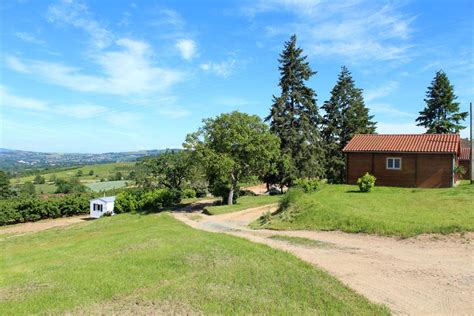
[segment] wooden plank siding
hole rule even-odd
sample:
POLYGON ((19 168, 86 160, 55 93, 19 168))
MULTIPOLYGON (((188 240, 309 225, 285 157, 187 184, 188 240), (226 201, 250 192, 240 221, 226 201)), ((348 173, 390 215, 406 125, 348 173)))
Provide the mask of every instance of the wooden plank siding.
POLYGON ((453 164, 457 166, 457 161, 452 154, 433 154, 411 153, 347 153, 347 182, 350 184, 356 184, 358 178, 367 172, 373 174, 377 179, 376 184, 383 186, 418 187, 434 188, 437 187, 451 187, 453 184, 453 164), (386 159, 389 157, 401 158, 401 170, 391 170, 386 168, 386 159))

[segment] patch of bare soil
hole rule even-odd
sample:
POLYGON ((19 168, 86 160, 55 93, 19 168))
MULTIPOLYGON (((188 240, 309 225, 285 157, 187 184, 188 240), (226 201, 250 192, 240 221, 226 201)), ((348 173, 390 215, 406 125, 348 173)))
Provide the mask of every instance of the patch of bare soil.
POLYGON ((195 221, 190 218, 194 213, 172 213, 176 218, 195 228, 213 232, 223 232, 290 252, 301 259, 324 269, 355 290, 374 302, 384 304, 396 314, 425 314, 474 315, 474 248, 472 242, 474 233, 459 235, 423 235, 403 240, 392 238, 360 234, 351 234, 340 232, 250 230, 248 224, 270 209, 276 209, 274 205, 214 216, 201 215, 200 221, 195 221), (282 235, 306 238, 325 243, 329 243, 335 247, 309 247, 267 237, 273 235, 282 235))
POLYGON ((61 218, 43 220, 35 222, 30 222, 12 225, 0 229, 0 234, 16 234, 23 233, 36 232, 56 227, 62 227, 77 223, 79 223, 91 219, 84 215, 80 215, 82 216, 77 216, 61 218))

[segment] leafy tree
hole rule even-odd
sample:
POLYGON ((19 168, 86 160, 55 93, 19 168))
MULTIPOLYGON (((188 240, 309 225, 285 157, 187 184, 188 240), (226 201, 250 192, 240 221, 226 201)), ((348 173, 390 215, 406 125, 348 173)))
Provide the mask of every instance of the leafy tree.
POLYGON ((233 204, 238 182, 251 176, 263 177, 268 171, 271 162, 279 153, 279 139, 270 132, 267 125, 263 123, 259 117, 235 111, 228 114, 222 114, 215 118, 203 120, 204 126, 194 133, 188 135, 184 146, 193 152, 193 156, 204 168, 212 191, 227 200, 227 204, 233 204), (222 188, 226 188, 227 195, 222 192, 222 188))
POLYGON ((10 183, 9 179, 4 171, 0 170, 0 199, 6 199, 12 196, 13 192, 12 192, 10 187, 10 183))
POLYGON ((314 90, 306 86, 305 82, 317 73, 310 68, 307 57, 302 55, 303 50, 296 46, 296 38, 294 34, 286 44, 279 60, 280 80, 279 84, 281 91, 280 96, 273 96, 273 104, 269 116, 265 119, 270 122, 271 131, 280 138, 282 152, 290 156, 295 166, 294 170, 296 173, 293 177, 306 177, 311 178, 324 176, 324 151, 318 127, 321 120, 316 104, 316 94, 314 90))
POLYGON ((40 175, 36 175, 33 181, 34 184, 44 184, 45 182, 45 178, 40 175))
POLYGON ((76 174, 77 177, 81 177, 83 175, 83 171, 82 170, 78 170, 76 174))
POLYGON ((296 173, 291 157, 287 154, 280 154, 274 159, 270 163, 270 167, 267 173, 263 176, 261 180, 267 184, 267 190, 270 191, 270 185, 277 185, 283 193, 285 185, 288 188, 296 178, 293 177, 296 173))
POLYGON ((92 170, 90 170, 88 174, 90 175, 88 176, 90 176, 94 175, 94 171, 92 170))
POLYGON ((437 72, 426 93, 426 99, 424 99, 426 106, 423 111, 419 112, 420 116, 415 120, 418 122, 417 126, 422 126, 426 128, 428 134, 433 133, 443 134, 450 133, 457 133, 466 127, 459 124, 468 117, 468 112, 460 112, 459 103, 454 101, 458 98, 454 93, 454 89, 445 73, 441 70, 437 72))
POLYGON ((87 187, 80 183, 79 179, 72 177, 69 181, 62 179, 58 179, 56 183, 57 189, 56 188, 56 193, 62 193, 66 194, 71 193, 83 193, 87 191, 87 187))
POLYGON ((327 155, 326 168, 326 175, 329 182, 334 183, 344 183, 346 172, 345 159, 342 150, 352 138, 356 134, 363 134, 374 133, 376 124, 373 120, 373 116, 370 116, 363 99, 362 90, 356 87, 350 72, 346 67, 342 67, 338 80, 331 92, 331 96, 329 100, 325 102, 322 108, 325 112, 323 119, 322 135, 325 145, 327 155))
POLYGON ((20 194, 23 196, 36 196, 36 190, 34 185, 32 182, 28 181, 23 184, 20 189, 20 194))
POLYGON ((182 190, 187 182, 190 178, 192 173, 192 161, 190 152, 186 151, 168 151, 152 158, 146 159, 139 163, 138 162, 137 168, 141 171, 136 182, 145 187, 165 187, 171 189, 182 190))
POLYGON ((123 176, 121 172, 116 172, 115 176, 115 180, 122 180, 123 178, 123 176))

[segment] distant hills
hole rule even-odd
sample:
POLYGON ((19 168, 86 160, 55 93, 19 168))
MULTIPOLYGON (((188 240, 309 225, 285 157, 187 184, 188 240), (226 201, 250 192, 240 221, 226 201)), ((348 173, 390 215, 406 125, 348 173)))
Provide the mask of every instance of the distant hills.
POLYGON ((142 157, 157 155, 166 151, 166 149, 133 151, 127 152, 113 152, 97 154, 81 153, 51 153, 27 151, 0 148, 0 169, 9 171, 30 169, 56 167, 64 167, 81 165, 116 162, 134 161, 142 157))

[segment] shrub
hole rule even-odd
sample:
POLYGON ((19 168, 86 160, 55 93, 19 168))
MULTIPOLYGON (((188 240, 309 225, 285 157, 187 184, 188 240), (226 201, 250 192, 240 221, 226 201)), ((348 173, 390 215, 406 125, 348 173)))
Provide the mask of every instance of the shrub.
POLYGON ((138 207, 137 194, 135 194, 128 192, 121 192, 116 195, 116 198, 114 204, 114 212, 118 214, 121 213, 133 213, 137 211, 138 207))
POLYGON ((302 189, 305 193, 309 193, 317 191, 319 187, 319 180, 317 179, 296 179, 295 181, 294 179, 293 185, 302 189))
POLYGON ((245 189, 241 189, 239 193, 239 196, 256 196, 258 195, 254 192, 250 190, 245 189))
POLYGON ((196 191, 194 189, 188 188, 189 189, 184 189, 182 192, 182 198, 195 198, 196 196, 196 191))
POLYGON ((454 172, 458 177, 463 178, 463 177, 467 172, 467 171, 463 166, 459 165, 455 167, 454 172))
POLYGON ((70 195, 62 197, 54 197, 46 200, 30 197, 19 197, 7 200, 0 201, 0 225, 5 225, 25 222, 30 221, 36 221, 42 219, 85 214, 89 213, 89 200, 90 196, 86 195, 70 195))
POLYGON ((371 175, 367 172, 365 175, 360 178, 358 178, 357 183, 361 192, 370 192, 375 185, 376 178, 372 175, 371 175))

